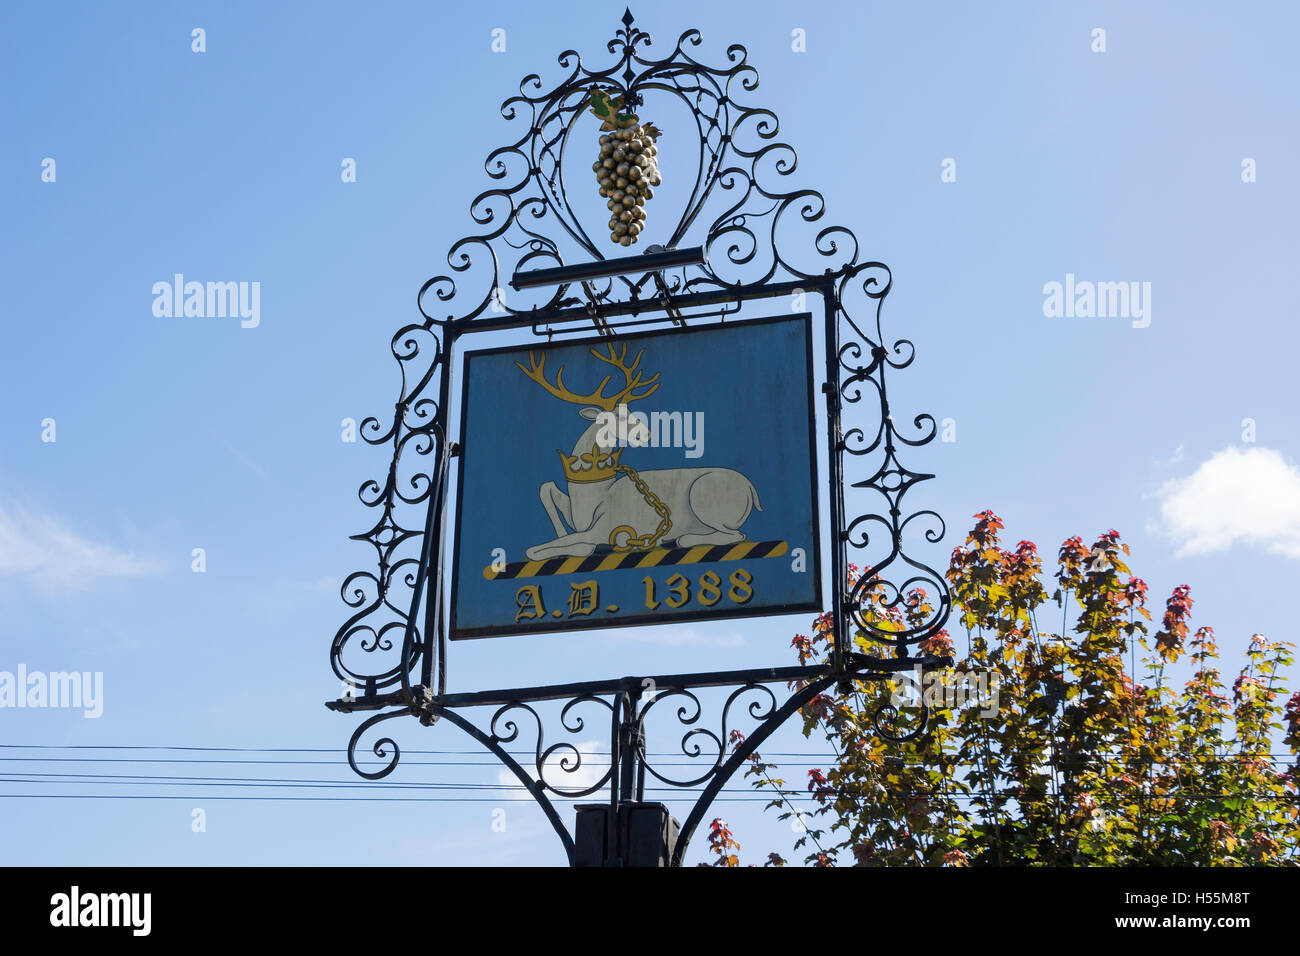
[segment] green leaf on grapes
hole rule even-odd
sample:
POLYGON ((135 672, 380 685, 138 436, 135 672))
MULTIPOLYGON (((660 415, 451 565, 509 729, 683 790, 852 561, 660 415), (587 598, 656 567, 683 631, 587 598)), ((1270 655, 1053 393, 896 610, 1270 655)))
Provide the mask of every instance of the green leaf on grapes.
POLYGON ((608 122, 613 120, 617 112, 622 106, 622 97, 611 99, 608 93, 600 90, 594 90, 589 97, 590 109, 595 116, 608 122))

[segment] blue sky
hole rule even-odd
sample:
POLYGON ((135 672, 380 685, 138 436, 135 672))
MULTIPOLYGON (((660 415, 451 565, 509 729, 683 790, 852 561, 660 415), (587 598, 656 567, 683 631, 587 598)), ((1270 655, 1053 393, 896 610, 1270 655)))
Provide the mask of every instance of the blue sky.
MULTIPOLYGON (((67 710, 0 710, 3 744, 341 748, 357 722, 320 706, 339 692, 325 655, 344 613, 337 586, 370 556, 349 537, 372 520, 354 493, 388 467, 384 450, 339 440, 342 419, 390 414, 398 383, 388 339, 413 319, 419 284, 446 269, 446 247, 472 230, 467 203, 488 184, 482 158, 518 134, 497 110, 529 72, 558 81, 557 53, 572 46, 600 65, 624 4, 161 4, 7 6, 3 10, 0 185, 7 312, 0 384, 0 670, 103 672, 103 716, 67 710), (174 276, 261 283, 260 321, 155 317, 151 287, 174 276), (357 160, 357 182, 340 181, 343 158, 357 160), (191 52, 193 28, 206 30, 206 53, 191 52), (192 573, 192 549, 205 549, 206 572, 192 573), (505 30, 506 52, 491 52, 493 29, 505 30)), ((955 439, 912 452, 909 465, 938 474, 909 499, 946 516, 949 535, 930 555, 941 567, 977 512, 989 507, 1050 556, 1065 537, 1121 530, 1158 611, 1173 586, 1191 584, 1195 624, 1214 625, 1230 662, 1254 633, 1291 638, 1284 605, 1300 554, 1300 449, 1292 315, 1296 238, 1295 7, 1284 4, 753 4, 747 7, 662 2, 636 12, 662 56, 684 29, 699 27, 710 63, 743 42, 763 81, 750 100, 775 110, 800 159, 796 181, 826 195, 829 219, 854 229, 865 256, 889 263, 896 283, 885 310, 886 329, 916 342, 918 361, 890 381, 896 410, 952 419, 955 439), (1150 322, 1044 315, 1045 284, 1079 280, 1150 283, 1150 322), (1106 30, 1106 52, 1092 52, 1094 29, 1106 30)), ((182 785, 173 800, 4 799, 0 859, 11 863, 556 864, 559 844, 527 802, 415 803, 226 801, 182 785), (193 808, 206 810, 207 832, 192 832, 193 808)), ((452 686, 457 689, 792 661, 788 644, 803 618, 478 642, 452 648, 452 686)), ((5 764, 8 771, 272 776, 359 783, 333 753, 310 765, 5 764)), ((408 759, 390 782, 499 782, 488 758, 445 753, 408 759)), ((750 856, 788 848, 793 834, 751 802, 719 805, 750 856)), ((409 750, 473 751, 455 728, 409 724, 397 736, 409 750)), ((10 783, 4 793, 104 793, 107 785, 10 783)), ((764 751, 822 754, 816 744, 786 732, 764 751)))

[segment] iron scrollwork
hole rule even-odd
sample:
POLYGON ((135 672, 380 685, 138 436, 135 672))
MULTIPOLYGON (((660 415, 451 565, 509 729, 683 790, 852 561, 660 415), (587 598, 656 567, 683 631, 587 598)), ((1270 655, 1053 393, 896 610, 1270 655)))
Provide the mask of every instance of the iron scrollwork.
POLYGON ((850 487, 875 492, 886 507, 860 514, 846 523, 843 538, 848 547, 865 556, 860 563, 869 570, 856 579, 845 604, 852 625, 872 642, 894 648, 898 656, 905 656, 906 648, 934 637, 943 628, 951 610, 951 596, 943 574, 909 556, 904 547, 904 538, 913 522, 932 522, 924 531, 925 542, 936 544, 944 537, 945 525, 940 514, 927 508, 904 517, 903 498, 914 485, 935 476, 910 470, 899 459, 899 445, 919 447, 933 441, 938 426, 930 414, 917 414, 912 423, 918 434, 910 438, 895 427, 886 390, 886 369, 906 369, 915 355, 912 341, 901 338, 886 348, 881 318, 882 305, 892 286, 892 274, 882 262, 854 264, 838 281, 840 313, 847 328, 837 350, 840 375, 835 397, 837 406, 867 404, 867 397, 875 397, 873 434, 858 425, 844 432, 839 451, 854 460, 874 458, 874 471, 850 487), (934 596, 933 610, 919 622, 894 621, 894 627, 881 627, 879 613, 919 607, 921 593, 934 596), (846 303, 855 286, 860 288, 874 319, 874 336, 863 330, 846 303), (872 554, 869 527, 874 524, 884 528, 888 551, 882 555, 872 554), (902 580, 891 581, 885 573, 896 566, 903 572, 902 580))
MULTIPOLYGON (((899 452, 935 439, 935 419, 922 413, 900 430, 891 415, 885 373, 911 366, 915 349, 907 338, 887 343, 880 313, 893 281, 887 265, 859 258, 859 242, 847 227, 823 223, 827 203, 818 191, 786 185, 798 166, 794 148, 780 140, 776 113, 743 102, 759 85, 743 45, 728 46, 723 66, 710 66, 694 57, 703 40, 698 30, 687 30, 661 60, 648 55, 653 40, 628 14, 607 48, 612 64, 591 70, 573 49, 557 57, 564 76, 550 89, 533 73, 501 107, 504 119, 527 124, 518 139, 489 153, 484 167, 492 184, 469 204, 478 231, 453 243, 446 257, 451 272, 429 278, 416 297, 422 319, 399 329, 390 346, 401 371, 401 387, 390 424, 368 417, 360 429, 366 443, 391 447, 386 478, 364 482, 358 497, 379 516, 370 529, 353 537, 374 547, 377 568, 348 575, 340 592, 351 613, 332 641, 330 664, 349 692, 329 705, 338 710, 381 710, 359 725, 348 746, 349 764, 368 780, 392 773, 401 755, 393 738, 384 735, 370 748, 383 765, 364 771, 354 758, 363 738, 377 724, 402 714, 454 723, 502 761, 543 808, 572 860, 575 846, 551 799, 584 797, 608 787, 614 802, 642 792, 646 775, 670 787, 702 788, 682 830, 675 865, 713 797, 775 728, 833 683, 881 678, 908 665, 942 665, 942 659, 909 653, 944 627, 952 603, 943 575, 910 555, 904 541, 919 533, 932 545, 944 535, 943 519, 931 509, 906 514, 902 499, 914 485, 934 476, 906 468, 899 452), (459 336, 480 330, 525 329, 546 337, 591 327, 614 335, 622 324, 729 318, 753 300, 806 293, 820 296, 826 310, 826 380, 834 634, 832 658, 818 665, 712 675, 706 686, 730 686, 716 730, 702 722, 705 708, 691 681, 660 677, 657 692, 642 700, 640 683, 630 678, 591 685, 463 695, 447 694, 441 573, 444 491, 455 450, 447 428, 450 355, 459 336), (597 139, 585 109, 597 89, 634 106, 676 109, 694 123, 694 181, 681 183, 682 209, 656 251, 699 245, 704 255, 696 264, 640 272, 633 266, 605 279, 564 281, 540 291, 510 282, 522 272, 606 260, 589 220, 605 216, 590 196, 571 200, 566 175, 574 155, 597 139), (582 732, 592 711, 610 720, 610 766, 584 778, 584 754, 574 742, 547 742, 538 701, 562 699, 559 724, 567 736, 582 732), (702 763, 682 776, 651 759, 643 728, 667 715, 679 723, 681 756, 702 763), (846 486, 875 496, 876 505, 849 519, 844 496, 846 486), (495 707, 483 730, 465 715, 466 707, 495 707), (506 748, 532 736, 530 768, 506 748), (757 727, 733 740, 736 718, 742 712, 757 727), (846 588, 849 552, 866 570, 846 588), (840 425, 845 408, 864 411, 846 432, 840 425), (782 702, 770 686, 784 680, 794 689, 782 702), (855 653, 860 641, 881 649, 878 656, 855 653), (920 614, 919 590, 924 590, 930 611, 920 614)), ((914 739, 925 727, 901 728, 899 713, 886 705, 873 716, 875 730, 889 740, 914 739)), ((679 130, 672 149, 691 149, 690 137, 679 130)))

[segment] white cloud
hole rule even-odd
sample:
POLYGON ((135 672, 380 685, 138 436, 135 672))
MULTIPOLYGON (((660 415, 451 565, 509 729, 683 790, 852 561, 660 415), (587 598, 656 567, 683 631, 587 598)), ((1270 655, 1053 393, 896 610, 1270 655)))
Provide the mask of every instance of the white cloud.
POLYGON ((80 537, 51 515, 31 513, 19 508, 8 510, 0 506, 0 577, 23 577, 60 590, 84 586, 96 579, 140 576, 159 570, 158 564, 80 537))
POLYGON ((1300 560, 1300 469, 1288 464, 1278 451, 1260 447, 1228 447, 1213 455, 1188 477, 1166 481, 1155 494, 1160 501, 1161 528, 1176 542, 1178 557, 1206 555, 1225 550, 1234 544, 1261 547, 1271 552, 1300 560))

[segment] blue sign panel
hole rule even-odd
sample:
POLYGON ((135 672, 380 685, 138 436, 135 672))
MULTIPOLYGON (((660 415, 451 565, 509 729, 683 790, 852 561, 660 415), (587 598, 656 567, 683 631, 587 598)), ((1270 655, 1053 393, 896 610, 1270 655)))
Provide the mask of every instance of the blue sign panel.
POLYGON ((452 639, 820 610, 810 316, 805 314, 757 321, 468 353, 465 362, 451 633, 452 639))

